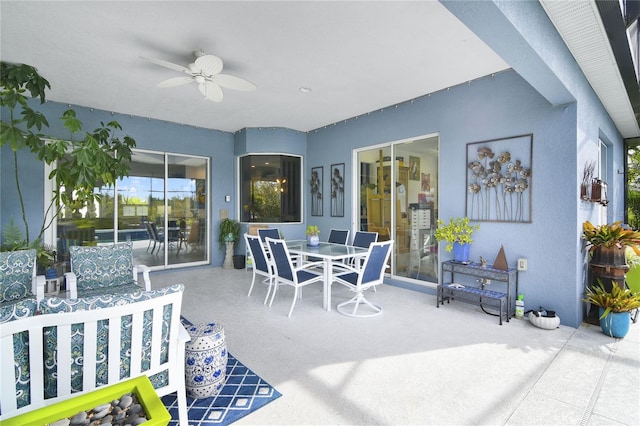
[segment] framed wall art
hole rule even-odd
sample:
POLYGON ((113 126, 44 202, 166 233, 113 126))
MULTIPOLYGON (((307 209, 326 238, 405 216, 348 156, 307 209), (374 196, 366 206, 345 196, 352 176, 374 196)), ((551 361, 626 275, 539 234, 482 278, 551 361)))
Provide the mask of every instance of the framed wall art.
POLYGON ((323 167, 322 166, 318 167, 313 167, 311 170, 310 188, 311 194, 311 216, 323 216, 323 190, 322 186, 323 180, 323 167))
POLYGON ((338 164, 332 164, 330 170, 331 205, 331 216, 336 217, 344 217, 344 185, 345 163, 340 163, 338 164))
POLYGON ((409 180, 420 181, 421 176, 420 175, 420 157, 414 156, 409 156, 409 180))
POLYGON ((466 216, 473 221, 515 222, 531 223, 532 210, 532 152, 533 134, 527 134, 518 136, 472 143, 467 143, 466 194, 466 216))

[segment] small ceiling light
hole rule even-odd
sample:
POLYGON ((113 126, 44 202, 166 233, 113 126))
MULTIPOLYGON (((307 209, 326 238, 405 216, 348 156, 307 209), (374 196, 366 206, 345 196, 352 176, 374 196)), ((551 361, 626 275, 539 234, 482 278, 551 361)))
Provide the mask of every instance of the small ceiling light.
POLYGON ((308 93, 312 91, 312 89, 307 87, 300 87, 300 92, 304 93, 308 93))

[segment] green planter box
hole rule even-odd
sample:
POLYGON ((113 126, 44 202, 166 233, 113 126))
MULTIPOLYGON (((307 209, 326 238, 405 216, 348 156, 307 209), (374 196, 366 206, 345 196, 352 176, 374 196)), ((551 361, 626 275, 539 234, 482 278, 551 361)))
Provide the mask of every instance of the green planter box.
POLYGON ((142 424, 151 426, 162 425, 167 425, 172 418, 161 401, 146 375, 113 385, 101 387, 91 392, 45 407, 8 419, 2 421, 2 426, 38 426, 55 422, 61 419, 71 417, 81 411, 89 410, 95 407, 112 401, 128 393, 134 393, 145 411, 148 420, 142 424))

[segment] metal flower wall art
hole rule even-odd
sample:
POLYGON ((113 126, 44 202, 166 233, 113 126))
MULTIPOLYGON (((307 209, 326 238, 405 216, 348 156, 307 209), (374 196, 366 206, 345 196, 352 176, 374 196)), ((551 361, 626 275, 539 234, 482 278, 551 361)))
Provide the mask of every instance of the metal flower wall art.
POLYGON ((531 180, 532 134, 514 137, 467 144, 467 183, 466 216, 475 221, 520 222, 531 222, 531 180))

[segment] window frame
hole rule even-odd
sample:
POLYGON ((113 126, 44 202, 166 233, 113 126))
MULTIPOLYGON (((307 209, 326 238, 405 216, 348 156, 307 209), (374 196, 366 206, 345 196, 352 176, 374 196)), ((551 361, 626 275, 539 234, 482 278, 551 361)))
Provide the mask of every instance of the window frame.
POLYGON ((251 152, 245 154, 239 155, 236 162, 237 176, 237 195, 236 199, 238 200, 237 211, 238 221, 245 224, 260 223, 287 224, 300 224, 304 222, 304 186, 302 183, 305 181, 304 176, 304 158, 302 155, 282 152, 261 152, 259 153, 251 152), (298 214, 296 220, 288 221, 283 220, 282 212, 279 217, 280 221, 276 222, 270 221, 246 220, 245 213, 243 195, 244 178, 243 171, 243 160, 248 157, 280 157, 280 159, 287 157, 299 159, 299 178, 297 182, 293 181, 288 182, 288 186, 293 186, 297 193, 297 208, 298 214))

